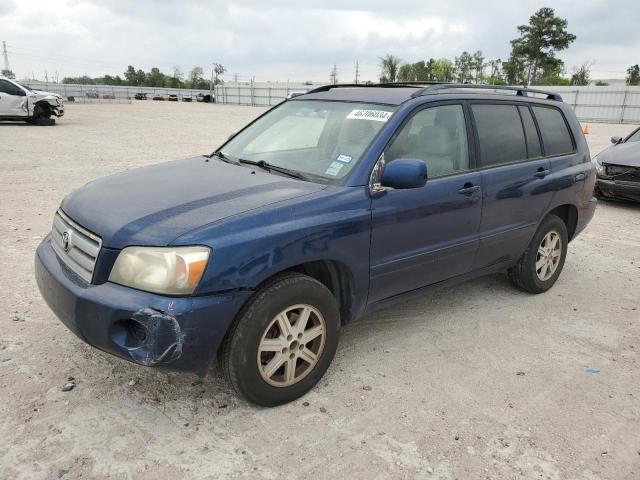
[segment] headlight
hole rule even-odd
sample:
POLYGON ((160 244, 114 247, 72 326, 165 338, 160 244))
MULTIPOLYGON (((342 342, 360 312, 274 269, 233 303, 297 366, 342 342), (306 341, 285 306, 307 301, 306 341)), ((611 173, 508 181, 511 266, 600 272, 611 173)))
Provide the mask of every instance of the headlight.
POLYGON ((600 160, 596 154, 592 159, 596 167, 596 170, 598 174, 603 175, 604 173, 604 168, 600 161, 600 160))
POLYGON ((210 249, 202 246, 184 247, 125 247, 118 256, 109 277, 109 281, 122 285, 154 293, 178 295, 186 295, 194 292, 206 268, 210 254, 210 249))

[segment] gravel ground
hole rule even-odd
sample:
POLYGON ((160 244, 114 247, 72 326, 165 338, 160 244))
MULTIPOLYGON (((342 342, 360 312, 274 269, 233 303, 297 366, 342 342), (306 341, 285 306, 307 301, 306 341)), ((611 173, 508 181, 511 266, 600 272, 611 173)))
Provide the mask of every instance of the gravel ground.
MULTIPOLYGON (((494 275, 407 301, 344 327, 337 357, 323 381, 303 399, 275 409, 257 408, 236 397, 215 371, 200 382, 195 376, 163 373, 120 360, 84 345, 56 319, 39 295, 33 276, 33 250, 50 229, 53 214, 65 193, 97 177, 143 165, 208 152, 239 127, 263 110, 254 107, 141 102, 130 105, 68 105, 66 116, 54 127, 0 124, 0 250, 3 254, 0 271, 0 388, 0 478, 23 479, 126 478, 376 479, 399 478, 582 479, 636 479, 640 477, 640 206, 618 203, 601 203, 589 228, 571 244, 563 274, 552 291, 535 297, 514 290, 502 275, 494 275), (60 389, 73 376, 77 387, 66 393, 60 389)), ((628 133, 633 126, 591 124, 588 138, 594 154, 606 145, 610 135, 628 133)))

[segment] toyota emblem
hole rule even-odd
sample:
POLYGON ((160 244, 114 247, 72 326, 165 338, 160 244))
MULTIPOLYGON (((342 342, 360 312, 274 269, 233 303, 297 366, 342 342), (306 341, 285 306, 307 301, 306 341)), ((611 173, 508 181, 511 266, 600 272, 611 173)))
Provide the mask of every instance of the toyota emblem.
POLYGON ((65 252, 69 251, 71 247, 71 232, 65 230, 62 234, 62 246, 65 252))

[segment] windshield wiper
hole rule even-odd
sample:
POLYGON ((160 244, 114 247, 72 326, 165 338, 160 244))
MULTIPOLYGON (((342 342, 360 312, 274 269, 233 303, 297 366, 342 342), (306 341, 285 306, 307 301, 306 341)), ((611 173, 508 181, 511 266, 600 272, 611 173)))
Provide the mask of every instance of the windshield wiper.
POLYGON ((310 179, 307 176, 301 173, 294 170, 289 169, 268 163, 263 160, 255 161, 244 159, 239 158, 238 161, 239 163, 257 166, 268 172, 274 171, 295 178, 307 181, 310 179))
POLYGON ((236 165, 240 165, 240 162, 232 159, 220 151, 217 151, 210 155, 216 157, 225 162, 228 163, 236 165))

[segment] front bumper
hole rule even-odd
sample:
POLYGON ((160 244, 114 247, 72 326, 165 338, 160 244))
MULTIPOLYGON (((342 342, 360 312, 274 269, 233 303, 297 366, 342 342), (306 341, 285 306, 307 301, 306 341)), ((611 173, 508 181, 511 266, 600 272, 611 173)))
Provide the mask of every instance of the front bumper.
POLYGON ((169 297, 140 291, 108 282, 98 285, 88 284, 78 277, 59 260, 52 247, 48 236, 37 249, 35 260, 35 275, 40 292, 51 309, 70 330, 87 343, 109 353, 138 364, 162 367, 169 369, 204 373, 215 360, 217 351, 231 323, 241 307, 251 294, 248 290, 207 296, 185 297, 169 297))
POLYGON ((51 109, 54 115, 58 117, 62 117, 64 114, 64 107, 62 104, 58 106, 51 106, 51 109))
POLYGON ((604 197, 640 202, 640 182, 624 182, 606 179, 598 177, 596 181, 596 190, 604 197))

